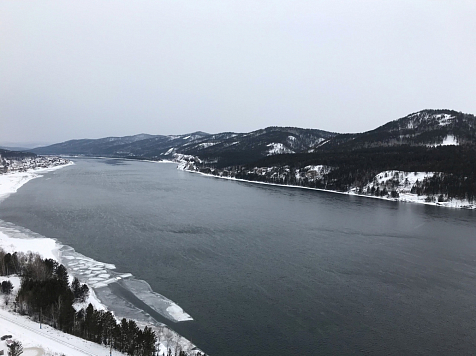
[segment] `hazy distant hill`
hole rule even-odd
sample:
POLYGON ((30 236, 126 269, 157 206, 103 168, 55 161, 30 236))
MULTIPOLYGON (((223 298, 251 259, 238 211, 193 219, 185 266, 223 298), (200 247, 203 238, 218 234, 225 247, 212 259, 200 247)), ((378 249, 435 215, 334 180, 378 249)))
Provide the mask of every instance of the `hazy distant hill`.
POLYGON ((15 151, 3 149, 0 149, 0 157, 6 159, 21 159, 29 157, 34 157, 37 155, 35 154, 30 152, 20 151, 15 151))
POLYGON ((98 139, 84 139, 72 140, 48 146, 33 149, 30 151, 40 154, 70 154, 77 155, 75 154, 92 155, 109 155, 121 149, 120 147, 132 145, 136 142, 154 138, 160 138, 166 136, 157 136, 146 134, 139 134, 139 135, 120 137, 110 137, 98 139))
POLYGON ((271 127, 247 133, 233 133, 229 132, 216 134, 209 134, 202 132, 195 132, 190 134, 165 136, 161 135, 141 135, 122 137, 113 137, 98 139, 91 139, 73 140, 49 146, 33 149, 32 151, 38 154, 54 154, 125 157, 156 160, 170 158, 177 153, 198 156, 208 162, 222 165, 248 163, 266 156, 285 153, 305 152, 319 143, 332 137, 336 134, 320 130, 283 127, 271 127))

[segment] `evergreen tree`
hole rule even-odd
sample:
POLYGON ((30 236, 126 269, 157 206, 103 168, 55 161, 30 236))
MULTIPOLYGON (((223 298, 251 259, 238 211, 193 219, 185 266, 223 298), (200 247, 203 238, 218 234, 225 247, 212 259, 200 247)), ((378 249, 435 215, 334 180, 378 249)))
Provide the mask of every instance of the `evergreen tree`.
POLYGON ((12 283, 8 280, 7 281, 3 281, 1 284, 1 290, 3 294, 7 294, 8 295, 12 293, 13 287, 12 283))

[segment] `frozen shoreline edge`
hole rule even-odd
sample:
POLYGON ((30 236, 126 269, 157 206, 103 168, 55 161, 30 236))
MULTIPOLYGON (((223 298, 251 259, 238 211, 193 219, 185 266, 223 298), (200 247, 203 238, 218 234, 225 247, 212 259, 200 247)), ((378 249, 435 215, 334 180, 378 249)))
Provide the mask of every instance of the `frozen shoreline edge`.
MULTIPOLYGON (((461 204, 451 204, 451 202, 428 202, 416 199, 417 195, 415 194, 406 194, 402 197, 396 198, 382 197, 364 194, 359 194, 352 191, 344 192, 320 188, 315 188, 302 186, 281 184, 275 183, 255 181, 236 178, 219 176, 207 173, 200 172, 179 166, 186 161, 176 160, 161 160, 157 161, 151 160, 141 160, 128 158, 112 157, 84 157, 87 158, 112 159, 134 161, 152 163, 172 163, 177 165, 177 169, 190 173, 195 173, 207 177, 222 179, 241 182, 275 186, 280 187, 304 189, 343 195, 352 196, 375 199, 393 202, 417 204, 438 207, 468 210, 476 210, 476 203, 465 204, 460 200, 451 200, 454 202, 461 202, 461 204)), ((67 157, 75 157, 73 156, 64 156, 67 157)))
POLYGON ((391 198, 374 196, 370 195, 360 194, 353 192, 343 192, 332 190, 293 185, 288 185, 275 183, 254 181, 230 177, 217 176, 212 174, 205 173, 188 169, 182 169, 178 167, 176 168, 190 173, 195 173, 207 177, 249 183, 276 186, 278 187, 293 188, 310 190, 331 193, 343 195, 352 196, 375 199, 393 202, 410 203, 420 204, 438 207, 469 210, 476 210, 476 204, 471 204, 470 206, 462 205, 451 205, 443 203, 437 202, 427 202, 419 200, 408 199, 400 198, 391 198))

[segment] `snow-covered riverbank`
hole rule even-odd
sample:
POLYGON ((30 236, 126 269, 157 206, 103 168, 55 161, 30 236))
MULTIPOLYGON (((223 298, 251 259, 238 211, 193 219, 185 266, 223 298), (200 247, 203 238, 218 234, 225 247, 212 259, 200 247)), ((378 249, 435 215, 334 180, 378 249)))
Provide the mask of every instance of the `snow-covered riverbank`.
POLYGON ((33 179, 42 177, 42 173, 45 173, 53 171, 69 166, 74 165, 74 162, 70 161, 65 161, 65 163, 61 165, 57 165, 49 167, 33 168, 24 169, 12 171, 2 174, 0 174, 0 199, 3 199, 10 195, 14 193, 26 183, 33 179))
MULTIPOLYGON (((282 184, 267 182, 248 180, 232 177, 201 172, 197 170, 188 168, 190 167, 189 162, 180 162, 177 168, 192 173, 196 173, 208 177, 258 184, 276 186, 282 187, 303 189, 326 192, 345 195, 351 195, 368 198, 376 199, 399 202, 405 202, 422 204, 441 207, 467 209, 476 209, 476 203, 465 200, 457 199, 451 199, 447 201, 438 201, 437 198, 411 193, 412 188, 417 181, 433 175, 433 172, 412 172, 390 171, 382 172, 375 177, 376 184, 383 186, 387 184, 387 181, 394 177, 396 173, 405 177, 410 177, 408 182, 402 181, 396 189, 398 193, 398 197, 384 196, 379 196, 359 193, 357 189, 353 188, 348 191, 344 192, 332 190, 302 186, 282 184)), ((366 187, 370 193, 373 182, 366 187)))

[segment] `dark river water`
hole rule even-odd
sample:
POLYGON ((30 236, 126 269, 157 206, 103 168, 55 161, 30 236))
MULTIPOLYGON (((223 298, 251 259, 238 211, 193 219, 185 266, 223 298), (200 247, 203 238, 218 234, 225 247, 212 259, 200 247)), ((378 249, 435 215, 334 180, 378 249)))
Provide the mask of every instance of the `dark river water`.
POLYGON ((76 165, 45 174, 43 178, 32 180, 0 204, 0 219, 59 241, 96 260, 115 264, 118 272, 130 272, 137 278, 147 281, 155 291, 174 301, 193 317, 194 321, 168 324, 210 355, 352 355, 440 355, 476 353, 476 212, 391 202, 329 193, 222 180, 176 170, 175 165, 101 159, 76 159, 76 165))

